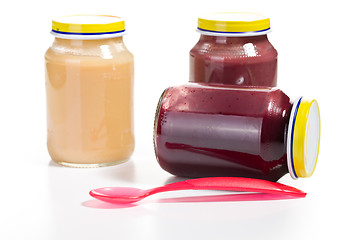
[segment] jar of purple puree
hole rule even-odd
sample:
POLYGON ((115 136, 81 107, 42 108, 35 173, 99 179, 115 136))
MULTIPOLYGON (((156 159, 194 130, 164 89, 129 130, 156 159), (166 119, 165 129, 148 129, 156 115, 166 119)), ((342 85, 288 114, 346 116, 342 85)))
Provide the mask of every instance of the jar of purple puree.
POLYGON ((189 83, 184 85, 167 88, 160 98, 156 113, 154 128, 154 145, 158 162, 163 169, 174 175, 188 177, 233 176, 255 178, 276 181, 289 172, 294 179, 300 177, 309 177, 313 174, 318 157, 320 138, 320 117, 318 104, 316 100, 301 98, 291 102, 289 97, 279 89, 273 88, 253 88, 227 85, 196 83, 189 83))
POLYGON ((277 85, 277 51, 268 40, 267 35, 270 31, 270 19, 261 14, 251 13, 231 12, 233 13, 215 13, 206 15, 198 18, 198 30, 201 34, 200 39, 190 52, 190 82, 201 82, 231 84, 246 86, 264 86, 273 87, 277 85))

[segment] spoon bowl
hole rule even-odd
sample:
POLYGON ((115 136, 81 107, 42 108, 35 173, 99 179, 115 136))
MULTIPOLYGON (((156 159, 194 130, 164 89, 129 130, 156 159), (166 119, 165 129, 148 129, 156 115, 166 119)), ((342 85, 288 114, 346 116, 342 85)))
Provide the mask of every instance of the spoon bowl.
POLYGON ((139 188, 121 187, 103 187, 105 188, 100 188, 92 190, 89 193, 91 196, 97 199, 105 202, 114 204, 123 203, 131 203, 139 201, 146 197, 147 190, 137 189, 139 188))

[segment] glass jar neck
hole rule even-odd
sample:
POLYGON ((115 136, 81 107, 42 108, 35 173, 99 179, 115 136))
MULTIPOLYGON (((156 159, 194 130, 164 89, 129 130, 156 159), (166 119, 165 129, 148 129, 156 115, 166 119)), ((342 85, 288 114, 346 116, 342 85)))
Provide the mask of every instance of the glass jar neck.
POLYGON ((62 45, 76 47, 95 47, 101 45, 108 45, 114 43, 123 43, 123 38, 121 35, 121 37, 102 39, 93 39, 89 40, 75 39, 66 39, 55 37, 55 39, 54 44, 58 45, 62 45))
POLYGON ((124 52, 128 52, 128 51, 124 44, 122 37, 116 37, 118 38, 100 39, 88 40, 72 39, 68 39, 56 38, 51 47, 52 51, 56 52, 60 54, 78 55, 95 56, 104 58, 109 59, 116 55, 115 53, 124 52))
POLYGON ((251 42, 264 41, 268 41, 267 34, 255 36, 213 36, 201 34, 200 38, 200 42, 201 41, 213 42, 226 44, 229 43, 234 43, 251 42))

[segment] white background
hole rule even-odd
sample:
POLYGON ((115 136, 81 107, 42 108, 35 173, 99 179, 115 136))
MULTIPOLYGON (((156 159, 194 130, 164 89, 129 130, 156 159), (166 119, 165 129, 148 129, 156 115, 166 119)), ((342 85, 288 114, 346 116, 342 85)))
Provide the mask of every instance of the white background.
POLYGON ((355 1, 316 1, 312 0, 294 1, 230 1, 226 0, 186 1, 95 0, 79 1, 72 0, 34 1, 8 1, 0 7, 0 83, 0 239, 87 239, 271 239, 322 239, 331 238, 354 239, 359 237, 358 228, 359 205, 358 186, 360 133, 358 116, 359 78, 360 61, 358 8, 355 1), (273 31, 268 37, 279 53, 278 86, 291 97, 302 95, 316 98, 320 105, 322 124, 321 146, 317 169, 311 178, 294 181, 287 174, 279 182, 300 188, 309 194, 306 198, 297 200, 175 203, 156 200, 172 197, 206 194, 197 192, 167 193, 152 197, 136 206, 125 208, 101 204, 91 199, 87 192, 93 188, 111 186, 153 187, 178 180, 161 169, 155 159, 152 143, 152 128, 157 99, 165 87, 188 82, 188 53, 200 36, 195 30, 198 14, 216 11, 253 11, 269 14, 273 31), (124 38, 125 43, 135 56, 135 113, 136 149, 130 161, 118 166, 95 169, 77 169, 61 167, 51 162, 46 149, 46 124, 44 70, 44 54, 54 38, 49 34, 52 17, 79 13, 113 14, 125 17, 128 33, 124 38))

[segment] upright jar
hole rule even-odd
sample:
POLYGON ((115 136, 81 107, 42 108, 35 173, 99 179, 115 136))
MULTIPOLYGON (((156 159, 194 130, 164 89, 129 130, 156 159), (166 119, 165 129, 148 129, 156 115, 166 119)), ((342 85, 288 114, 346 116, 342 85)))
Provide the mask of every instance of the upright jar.
POLYGON ((46 72, 47 118, 48 137, 47 144, 49 153, 53 161, 63 165, 75 167, 94 167, 118 164, 125 161, 132 154, 134 147, 133 118, 133 77, 134 71, 133 56, 124 45, 123 38, 125 31, 125 24, 122 18, 111 16, 89 15, 76 15, 57 18, 52 21, 52 34, 56 38, 45 54, 46 72))
POLYGON ((311 176, 315 168, 318 156, 320 136, 320 118, 318 105, 315 100, 300 98, 293 102, 281 90, 272 88, 243 88, 236 86, 191 83, 166 89, 159 101, 154 127, 154 138, 155 150, 158 162, 163 169, 177 176, 196 177, 221 176, 237 176, 264 179, 272 181, 276 181, 288 172, 294 178, 311 176))
POLYGON ((267 35, 270 31, 270 19, 260 14, 250 13, 216 13, 206 15, 198 19, 198 30, 201 34, 200 39, 190 52, 190 82, 201 82, 230 84, 246 86, 262 86, 273 87, 277 85, 277 51, 268 40, 267 35))

